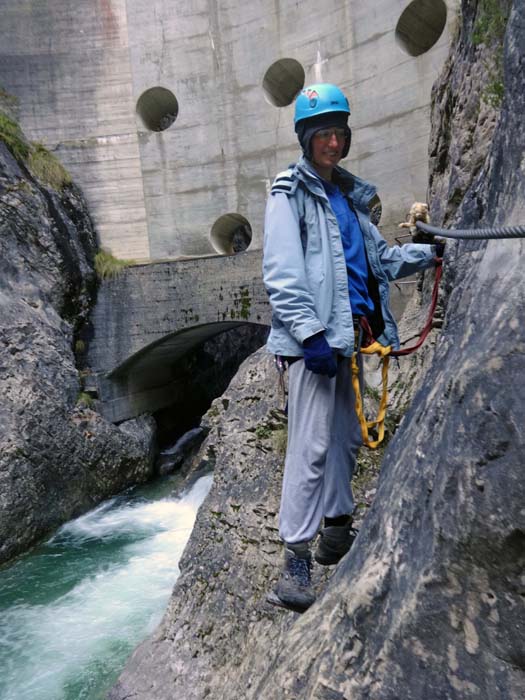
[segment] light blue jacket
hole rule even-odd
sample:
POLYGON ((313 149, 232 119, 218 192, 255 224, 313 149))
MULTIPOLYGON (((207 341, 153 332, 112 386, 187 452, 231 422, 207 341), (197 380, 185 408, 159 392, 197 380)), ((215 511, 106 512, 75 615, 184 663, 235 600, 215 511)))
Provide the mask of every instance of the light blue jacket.
MULTIPOLYGON (((263 275, 272 308, 272 324, 267 346, 273 354, 287 356, 303 356, 302 341, 323 330, 330 346, 344 356, 351 356, 354 346, 353 322, 348 290, 346 263, 338 224, 320 179, 305 159, 301 158, 296 166, 276 176, 267 204, 265 220, 263 275)), ((423 244, 412 244, 390 247, 370 220, 368 205, 376 193, 375 187, 337 166, 337 176, 358 217, 370 269, 378 283, 382 314, 385 326, 379 341, 398 349, 399 345, 397 326, 389 306, 389 282, 434 265, 435 246, 423 244)))

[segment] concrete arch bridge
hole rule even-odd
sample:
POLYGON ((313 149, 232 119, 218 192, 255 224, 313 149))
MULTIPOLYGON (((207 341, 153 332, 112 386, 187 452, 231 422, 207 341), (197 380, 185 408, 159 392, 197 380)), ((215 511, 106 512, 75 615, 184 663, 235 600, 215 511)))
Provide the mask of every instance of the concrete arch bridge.
POLYGON ((86 389, 97 393, 101 412, 109 421, 118 422, 148 412, 159 410, 173 402, 174 396, 184 390, 185 384, 176 371, 177 362, 190 351, 218 334, 246 324, 270 325, 270 309, 261 274, 261 251, 250 251, 233 256, 217 256, 169 261, 128 267, 117 278, 102 281, 92 319, 92 336, 89 343, 87 362, 91 373, 86 380, 86 389))

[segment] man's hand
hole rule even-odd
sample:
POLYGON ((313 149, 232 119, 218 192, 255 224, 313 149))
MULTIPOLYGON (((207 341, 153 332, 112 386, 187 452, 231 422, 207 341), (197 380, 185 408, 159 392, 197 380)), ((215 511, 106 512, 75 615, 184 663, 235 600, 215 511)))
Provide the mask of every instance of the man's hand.
POLYGON ((445 240, 441 238, 435 238, 434 241, 435 249, 437 258, 443 258, 445 246, 445 240))
POLYGON ((337 363, 332 350, 325 339, 324 332, 320 332, 308 338, 303 342, 304 360, 306 368, 316 374, 326 375, 331 379, 337 374, 337 363))

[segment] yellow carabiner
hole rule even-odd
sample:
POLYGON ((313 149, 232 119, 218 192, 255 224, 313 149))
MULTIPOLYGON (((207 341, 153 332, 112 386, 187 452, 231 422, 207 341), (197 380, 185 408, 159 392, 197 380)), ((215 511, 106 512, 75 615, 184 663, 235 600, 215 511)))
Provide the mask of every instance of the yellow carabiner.
POLYGON ((352 379, 352 383, 355 395, 356 413, 359 419, 364 445, 371 449, 377 448, 384 438, 384 425, 388 396, 388 378, 389 356, 392 350, 391 346, 384 346, 375 341, 367 347, 359 349, 362 354, 371 355, 375 354, 379 355, 382 361, 382 394, 378 410, 377 418, 372 421, 367 421, 364 415, 362 398, 360 387, 359 376, 358 353, 354 352, 351 359, 352 379), (368 433, 371 428, 377 428, 377 440, 371 440, 368 433))

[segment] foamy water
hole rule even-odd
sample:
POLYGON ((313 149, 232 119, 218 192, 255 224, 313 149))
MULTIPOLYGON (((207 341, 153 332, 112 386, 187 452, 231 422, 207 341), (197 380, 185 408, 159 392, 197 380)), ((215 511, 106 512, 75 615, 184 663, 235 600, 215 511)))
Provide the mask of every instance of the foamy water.
POLYGON ((102 700, 133 648, 153 630, 159 622, 179 573, 178 562, 192 529, 198 508, 209 491, 213 476, 207 475, 198 480, 187 493, 151 501, 137 495, 130 499, 113 499, 62 527, 54 537, 32 554, 22 558, 0 573, 0 699, 7 700, 102 700))

